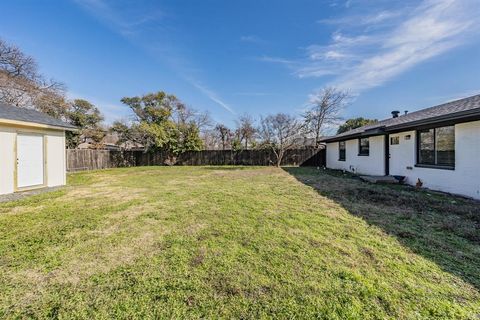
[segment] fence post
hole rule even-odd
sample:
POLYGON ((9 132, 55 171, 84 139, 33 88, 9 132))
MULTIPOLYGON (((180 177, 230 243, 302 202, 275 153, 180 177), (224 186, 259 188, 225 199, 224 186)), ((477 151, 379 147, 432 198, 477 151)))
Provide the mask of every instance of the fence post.
MULTIPOLYGON (((90 170, 120 167, 165 165, 165 152, 159 151, 152 153, 145 153, 141 151, 122 151, 100 150, 89 150, 67 149, 66 152, 67 171, 73 171, 90 170)), ((259 165, 268 166, 272 164, 273 153, 271 150, 262 149, 258 150, 244 150, 240 151, 226 150, 211 150, 193 151, 187 152, 178 156, 178 165, 259 165)), ((323 149, 303 149, 289 150, 282 161, 282 165, 288 165, 311 166, 321 167, 326 165, 326 151, 324 147, 323 149)))

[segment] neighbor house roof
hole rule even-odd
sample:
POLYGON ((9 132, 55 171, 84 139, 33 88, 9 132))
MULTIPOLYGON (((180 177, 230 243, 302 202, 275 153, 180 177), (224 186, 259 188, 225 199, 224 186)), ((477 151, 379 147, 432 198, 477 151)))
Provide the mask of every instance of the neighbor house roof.
POLYGON ((46 114, 32 109, 22 108, 0 103, 0 122, 6 122, 15 124, 32 123, 42 125, 48 127, 69 130, 73 130, 77 128, 72 125, 58 119, 52 117, 46 114))
POLYGON ((445 123, 445 124, 462 122, 480 120, 480 94, 470 97, 446 103, 400 116, 379 121, 375 123, 351 130, 344 133, 325 138, 321 141, 327 142, 331 142, 344 140, 358 137, 378 135, 388 133, 393 133, 414 128, 431 125, 445 123))

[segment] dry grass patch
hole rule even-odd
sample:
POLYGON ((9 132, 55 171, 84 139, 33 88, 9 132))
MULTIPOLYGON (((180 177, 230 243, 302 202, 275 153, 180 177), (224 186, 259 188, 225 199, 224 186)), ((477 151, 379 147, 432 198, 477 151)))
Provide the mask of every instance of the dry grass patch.
POLYGON ((455 198, 433 196, 404 189, 378 188, 352 179, 310 169, 290 168, 200 167, 145 167, 78 173, 69 176, 69 188, 11 203, 0 204, 0 318, 123 318, 300 318, 345 319, 371 318, 394 319, 475 319, 480 312, 479 275, 479 245, 471 234, 477 231, 471 203, 455 198), (427 204, 420 209, 417 205, 423 202, 427 204))

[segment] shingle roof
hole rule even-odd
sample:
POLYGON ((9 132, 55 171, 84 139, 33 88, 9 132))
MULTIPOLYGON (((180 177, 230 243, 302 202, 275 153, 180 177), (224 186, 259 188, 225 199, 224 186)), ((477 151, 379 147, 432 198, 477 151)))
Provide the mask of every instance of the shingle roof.
POLYGON ((480 95, 476 95, 470 97, 446 103, 418 111, 409 113, 405 115, 401 115, 396 118, 391 118, 379 121, 375 123, 348 131, 337 135, 325 138, 323 141, 327 141, 344 137, 358 135, 368 131, 382 128, 386 131, 395 129, 396 128, 407 127, 424 121, 440 119, 445 120, 452 119, 461 114, 480 114, 480 95))
POLYGON ((0 119, 12 120, 19 121, 41 124, 69 129, 76 129, 76 127, 69 124, 60 120, 54 118, 48 115, 35 110, 17 107, 0 103, 0 119))

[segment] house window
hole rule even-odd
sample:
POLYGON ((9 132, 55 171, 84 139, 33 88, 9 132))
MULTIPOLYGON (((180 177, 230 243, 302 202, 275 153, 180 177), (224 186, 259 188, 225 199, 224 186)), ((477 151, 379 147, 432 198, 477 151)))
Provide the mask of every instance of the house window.
POLYGON ((359 156, 369 156, 369 138, 360 138, 359 141, 359 156))
POLYGON ((346 159, 346 142, 344 141, 340 141, 339 144, 339 161, 345 161, 346 159))
POLYGON ((390 140, 390 144, 393 145, 399 145, 400 141, 400 137, 398 136, 394 136, 396 137, 391 137, 390 140))
POLYGON ((427 165, 453 168, 455 165, 455 130, 454 126, 448 126, 446 127, 442 127, 418 131, 418 165, 427 165))

